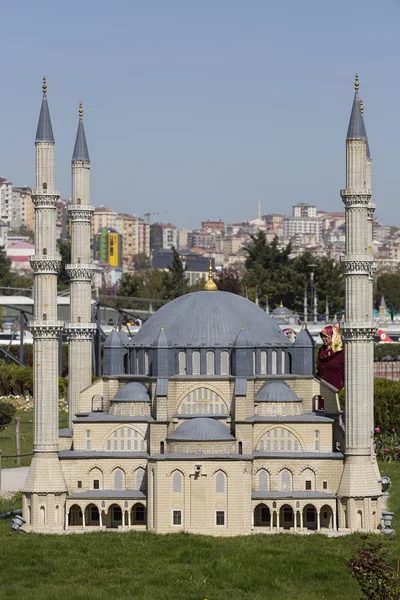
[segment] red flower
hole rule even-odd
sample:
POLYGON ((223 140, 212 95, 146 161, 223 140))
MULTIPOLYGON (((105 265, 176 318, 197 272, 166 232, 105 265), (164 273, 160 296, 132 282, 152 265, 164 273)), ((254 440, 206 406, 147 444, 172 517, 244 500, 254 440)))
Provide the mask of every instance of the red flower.
POLYGON ((395 432, 396 431, 395 428, 392 428, 392 432, 395 432))
POLYGON ((385 448, 384 451, 385 453, 389 453, 389 449, 387 448, 385 448))
POLYGON ((375 433, 380 433, 381 431, 382 430, 378 427, 376 428, 375 429, 375 433))

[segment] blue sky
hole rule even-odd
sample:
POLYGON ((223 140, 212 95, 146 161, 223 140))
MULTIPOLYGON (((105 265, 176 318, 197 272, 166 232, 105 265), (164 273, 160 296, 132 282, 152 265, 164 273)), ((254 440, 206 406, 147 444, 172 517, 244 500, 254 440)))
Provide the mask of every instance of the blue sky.
POLYGON ((47 75, 49 103, 56 142, 56 180, 63 197, 70 197, 70 163, 76 130, 79 99, 83 99, 85 125, 92 165, 92 203, 136 214, 168 210, 161 218, 182 227, 197 227, 202 219, 220 218, 229 221, 255 217, 259 200, 264 212, 291 213, 291 206, 299 201, 316 203, 321 209, 342 210, 339 190, 345 185, 345 136, 352 103, 354 75, 358 70, 373 163, 373 195, 380 221, 400 226, 398 177, 400 153, 399 3, 395 0, 282 1, 258 0, 128 0, 19 1, 3 3, 0 45, 2 67, 0 173, 18 185, 34 185, 34 137, 40 108, 42 75, 47 75))

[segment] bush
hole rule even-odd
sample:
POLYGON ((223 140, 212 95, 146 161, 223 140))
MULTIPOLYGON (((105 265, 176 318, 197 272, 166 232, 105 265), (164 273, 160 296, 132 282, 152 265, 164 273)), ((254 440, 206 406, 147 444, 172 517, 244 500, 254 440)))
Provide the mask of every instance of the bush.
MULTIPOLYGON (((379 428, 383 431, 390 431, 394 428, 400 432, 400 382, 383 379, 374 379, 374 420, 375 426, 379 428)), ((339 399, 341 407, 344 408, 345 402, 345 389, 339 393, 339 399)))
POLYGON ((5 427, 11 423, 16 412, 16 408, 9 402, 0 399, 0 431, 6 428, 5 427))
POLYGON ((382 544, 373 543, 368 540, 367 536, 361 536, 361 542, 358 546, 356 556, 351 559, 348 566, 353 576, 361 588, 362 596, 361 600, 399 600, 400 594, 400 580, 397 572, 386 563, 382 550, 382 544))

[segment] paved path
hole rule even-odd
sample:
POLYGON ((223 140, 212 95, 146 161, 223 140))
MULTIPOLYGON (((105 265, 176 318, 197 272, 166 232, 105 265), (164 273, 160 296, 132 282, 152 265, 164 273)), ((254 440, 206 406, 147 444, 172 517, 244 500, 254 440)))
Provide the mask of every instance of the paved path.
POLYGON ((29 467, 22 467, 18 468, 2 469, 1 474, 1 491, 7 491, 12 492, 21 490, 23 487, 28 473, 29 467))

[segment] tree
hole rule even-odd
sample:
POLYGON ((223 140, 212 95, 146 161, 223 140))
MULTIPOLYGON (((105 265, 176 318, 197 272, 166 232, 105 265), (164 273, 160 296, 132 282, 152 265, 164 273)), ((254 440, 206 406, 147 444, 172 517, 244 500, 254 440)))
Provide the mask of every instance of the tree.
POLYGON ((14 276, 11 270, 11 261, 7 256, 5 251, 3 247, 0 247, 0 287, 13 287, 14 276))
POLYGON ((304 253, 294 259, 290 258, 291 250, 290 244, 283 249, 279 248, 277 239, 268 245, 264 231, 251 236, 251 241, 245 250, 247 255, 245 264, 246 270, 243 283, 249 290, 249 296, 253 301, 255 297, 255 288, 262 303, 268 295, 270 306, 277 306, 282 301, 285 306, 295 312, 303 315, 304 297, 304 290, 307 289, 309 307, 311 306, 310 281, 311 266, 313 264, 315 288, 317 292, 319 314, 325 314, 325 301, 328 296, 330 313, 340 313, 344 305, 344 287, 342 270, 339 264, 327 257, 316 257, 309 253, 304 253))
POLYGON ((181 258, 175 247, 172 247, 173 257, 172 264, 169 268, 168 272, 164 273, 165 294, 164 299, 171 300, 187 293, 188 291, 188 287, 185 269, 181 258))
POLYGON ((151 263, 150 259, 144 252, 133 255, 132 260, 134 264, 135 270, 137 271, 149 268, 151 267, 151 263))
POLYGON ((61 264, 60 271, 58 277, 58 286, 60 290, 66 289, 69 285, 69 278, 68 274, 66 270, 66 265, 71 263, 71 248, 70 244, 61 242, 58 247, 58 250, 61 257, 61 264))
POLYGON ((242 291, 242 284, 239 272, 237 270, 229 269, 225 268, 217 272, 215 276, 215 281, 219 291, 225 291, 240 295, 241 295, 242 291))
POLYGON ((374 296, 375 306, 378 308, 383 294, 387 306, 391 312, 393 318, 393 313, 400 312, 400 273, 385 273, 378 277, 376 284, 374 296))

